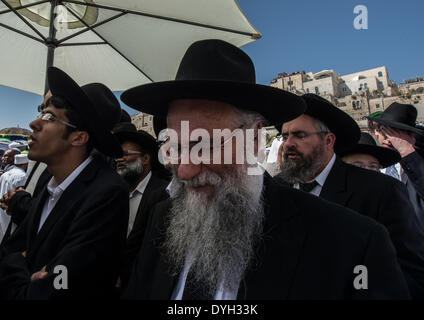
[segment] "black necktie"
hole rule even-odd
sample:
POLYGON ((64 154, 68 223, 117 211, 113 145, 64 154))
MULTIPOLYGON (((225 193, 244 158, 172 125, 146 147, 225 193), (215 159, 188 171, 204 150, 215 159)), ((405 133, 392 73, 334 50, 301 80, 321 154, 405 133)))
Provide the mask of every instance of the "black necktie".
POLYGON ((299 183, 299 189, 301 190, 309 193, 314 187, 318 186, 318 184, 316 180, 311 181, 313 182, 307 183, 299 183))

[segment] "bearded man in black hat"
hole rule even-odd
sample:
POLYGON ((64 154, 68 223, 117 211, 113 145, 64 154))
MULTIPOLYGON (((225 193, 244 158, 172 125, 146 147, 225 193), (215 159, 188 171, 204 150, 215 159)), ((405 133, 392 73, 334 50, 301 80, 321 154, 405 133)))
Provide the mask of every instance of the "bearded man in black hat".
POLYGON ((120 142, 123 149, 123 156, 117 159, 117 172, 127 183, 129 187, 130 210, 127 237, 127 245, 123 270, 121 274, 121 283, 125 285, 129 273, 134 259, 142 243, 150 211, 155 204, 169 197, 166 188, 170 181, 162 178, 158 173, 163 167, 158 160, 158 154, 159 148, 155 139, 149 134, 142 130, 137 130, 135 126, 131 123, 121 123, 115 127, 114 134, 120 142))
POLYGON ((306 113, 291 121, 284 122, 281 128, 283 143, 283 158, 279 178, 299 189, 354 210, 377 221, 382 224, 388 229, 392 242, 397 250, 398 260, 407 280, 412 296, 416 298, 424 298, 424 234, 419 225, 408 197, 405 186, 398 181, 380 173, 360 168, 344 163, 336 154, 353 147, 360 138, 360 129, 354 120, 346 113, 342 111, 320 96, 312 94, 306 94, 302 96, 307 105, 306 113))
POLYGON ((51 66, 48 70, 48 82, 52 95, 38 117, 29 125, 32 129, 29 158, 46 163, 52 177, 36 198, 24 221, 6 243, 0 265, 0 298, 7 299, 102 298, 114 295, 125 243, 128 218, 128 188, 123 180, 101 158, 94 155, 93 148, 105 155, 116 158, 122 156, 122 148, 110 131, 120 118, 120 106, 116 98, 108 88, 98 83, 89 84, 81 87, 62 71, 51 66))
POLYGON ((256 84, 254 66, 249 57, 237 47, 219 40, 203 40, 191 45, 182 59, 175 81, 158 82, 133 88, 123 93, 120 98, 131 107, 156 116, 167 117, 168 138, 161 148, 168 155, 173 175, 170 198, 154 206, 145 239, 136 259, 128 285, 123 292, 123 298, 132 299, 346 299, 364 298, 408 298, 407 289, 387 233, 381 225, 354 212, 293 189, 280 186, 268 175, 264 175, 258 164, 260 131, 266 118, 275 120, 288 121, 300 115, 306 109, 303 100, 295 95, 275 88, 256 84), (351 280, 356 265, 366 265, 371 285, 365 290, 357 290, 351 280), (275 110, 279 105, 284 111, 275 119, 275 110))
POLYGON ((400 152, 401 160, 397 163, 386 168, 383 172, 399 180, 405 184, 409 194, 409 198, 413 205, 417 216, 424 231, 424 159, 416 150, 416 137, 424 137, 424 131, 416 127, 415 124, 417 117, 417 111, 414 106, 407 104, 402 104, 395 102, 390 105, 378 118, 369 116, 369 120, 373 122, 374 133, 382 147, 400 152))

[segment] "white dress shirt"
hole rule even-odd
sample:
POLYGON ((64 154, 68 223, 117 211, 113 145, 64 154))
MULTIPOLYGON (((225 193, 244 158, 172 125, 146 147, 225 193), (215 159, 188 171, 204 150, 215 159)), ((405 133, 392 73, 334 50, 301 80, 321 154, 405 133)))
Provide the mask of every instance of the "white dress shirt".
POLYGON ((152 174, 151 170, 148 174, 129 195, 129 199, 130 203, 129 205, 130 209, 129 216, 129 221, 128 225, 127 238, 130 233, 133 227, 139 206, 142 199, 143 194, 148 183, 152 175, 152 174))
MULTIPOLYGON (((313 188, 309 193, 314 195, 319 196, 323 186, 334 164, 336 159, 336 155, 334 153, 331 159, 326 166, 317 177, 314 178, 311 182, 314 180, 319 184, 313 188)), ((299 184, 297 183, 293 186, 297 189, 299 189, 299 184)))
POLYGON ((77 177, 87 166, 92 160, 94 157, 90 156, 85 160, 73 171, 68 176, 59 186, 53 176, 47 186, 47 190, 49 194, 48 198, 45 203, 42 212, 39 225, 38 232, 39 232, 46 220, 63 193, 66 189, 77 177))

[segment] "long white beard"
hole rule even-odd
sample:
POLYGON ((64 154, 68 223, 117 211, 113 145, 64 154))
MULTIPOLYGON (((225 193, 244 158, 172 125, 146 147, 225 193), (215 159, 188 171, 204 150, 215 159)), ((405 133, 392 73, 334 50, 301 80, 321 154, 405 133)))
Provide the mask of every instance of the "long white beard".
POLYGON ((195 281, 202 284, 204 291, 213 296, 218 288, 219 282, 224 281, 224 288, 230 290, 237 290, 240 280, 252 259, 254 252, 254 244, 260 239, 264 214, 261 198, 263 179, 263 175, 246 175, 246 167, 238 167, 221 176, 211 171, 204 172, 189 181, 182 181, 178 179, 175 173, 171 188, 172 192, 172 203, 171 212, 167 227, 166 238, 163 248, 173 273, 177 274, 182 271, 186 257, 190 257, 193 261, 187 281, 195 281), (197 191, 186 190, 187 186, 199 186, 204 184, 215 185, 215 192, 211 197, 197 191))

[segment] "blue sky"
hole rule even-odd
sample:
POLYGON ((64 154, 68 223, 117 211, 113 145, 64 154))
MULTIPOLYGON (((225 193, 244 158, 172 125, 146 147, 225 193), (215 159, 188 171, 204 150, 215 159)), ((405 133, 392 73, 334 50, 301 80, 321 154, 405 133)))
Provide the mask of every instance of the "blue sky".
MULTIPOLYGON (((282 0, 238 0, 239 5, 256 28, 261 32, 264 37, 242 48, 252 59, 256 67, 257 83, 267 84, 281 72, 308 71, 317 72, 324 69, 333 69, 341 75, 384 65, 388 68, 390 78, 399 83, 406 79, 424 75, 424 44, 422 40, 424 29, 424 0, 405 0, 401 1, 387 0, 298 0, 294 1, 282 0), (368 30, 356 30, 352 24, 356 15, 353 12, 355 5, 365 5, 368 10, 368 30)), ((36 117, 36 107, 43 99, 39 96, 0 86, 0 129, 17 125, 29 129, 29 122, 36 117)), ((125 108, 131 114, 137 113, 133 109, 125 108)))

